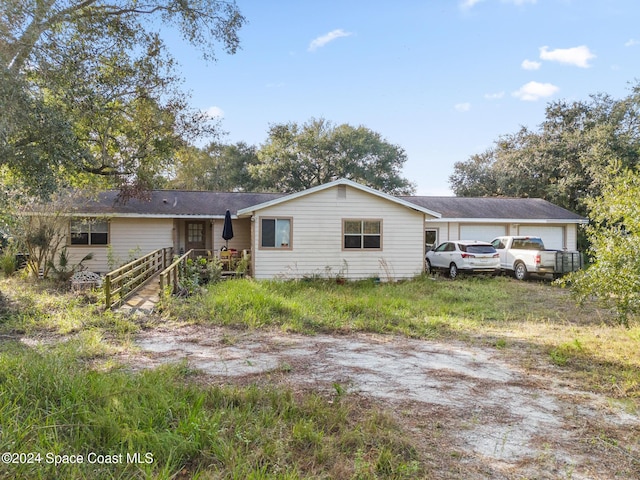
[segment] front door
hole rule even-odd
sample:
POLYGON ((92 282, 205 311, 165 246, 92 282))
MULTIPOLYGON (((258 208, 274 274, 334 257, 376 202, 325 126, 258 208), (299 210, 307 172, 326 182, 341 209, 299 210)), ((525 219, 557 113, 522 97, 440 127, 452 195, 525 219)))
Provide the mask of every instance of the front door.
POLYGON ((186 239, 185 243, 186 251, 193 249, 198 250, 205 250, 206 246, 206 236, 205 221, 191 221, 186 223, 186 239))

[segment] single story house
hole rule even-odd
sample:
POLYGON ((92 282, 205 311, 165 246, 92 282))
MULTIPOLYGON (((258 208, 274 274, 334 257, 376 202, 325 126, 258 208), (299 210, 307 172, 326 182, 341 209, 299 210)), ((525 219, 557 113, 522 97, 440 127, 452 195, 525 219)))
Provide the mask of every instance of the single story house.
POLYGON ((89 270, 102 273, 158 248, 171 247, 178 253, 194 249, 203 255, 218 253, 223 247, 251 253, 251 273, 256 278, 299 278, 307 276, 344 276, 352 279, 375 277, 383 279, 411 278, 424 271, 424 257, 429 244, 460 238, 488 240, 498 235, 519 233, 542 236, 551 248, 576 250, 577 225, 587 222, 584 218, 541 199, 526 199, 393 196, 345 179, 338 180, 293 194, 157 190, 150 192, 148 200, 133 199, 121 204, 115 191, 102 192, 97 198, 77 205, 71 213, 67 247, 73 262, 91 252, 94 258, 85 263, 89 270), (232 213, 234 236, 228 242, 221 237, 227 209, 232 213))

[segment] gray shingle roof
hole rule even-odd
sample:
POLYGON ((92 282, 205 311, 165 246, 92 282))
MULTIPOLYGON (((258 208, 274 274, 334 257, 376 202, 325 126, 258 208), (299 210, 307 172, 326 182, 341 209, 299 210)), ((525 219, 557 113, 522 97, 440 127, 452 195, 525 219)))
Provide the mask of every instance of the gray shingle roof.
MULTIPOLYGON (((239 210, 274 200, 287 195, 282 193, 212 192, 206 191, 154 190, 149 193, 149 199, 131 199, 125 203, 118 202, 118 191, 109 191, 100 193, 97 198, 77 205, 74 213, 87 215, 99 215, 188 217, 193 216, 212 218, 223 217, 228 208, 234 216, 239 210)), ((441 214, 443 219, 487 218, 485 219, 552 219, 581 221, 583 217, 542 199, 532 198, 402 196, 398 198, 441 214)))
POLYGON ((418 196, 406 196, 401 198, 413 203, 438 212, 442 214, 442 219, 489 218, 534 220, 541 219, 574 220, 582 220, 582 217, 570 211, 542 199, 536 198, 473 197, 440 197, 418 196))
POLYGON ((234 216, 239 209, 275 199, 285 194, 233 192, 187 191, 167 190, 154 190, 149 193, 149 199, 139 199, 133 198, 124 203, 118 201, 118 191, 109 191, 100 193, 97 199, 88 201, 75 207, 75 213, 104 215, 169 216, 176 217, 205 216, 209 218, 224 217, 226 210, 230 210, 234 216))

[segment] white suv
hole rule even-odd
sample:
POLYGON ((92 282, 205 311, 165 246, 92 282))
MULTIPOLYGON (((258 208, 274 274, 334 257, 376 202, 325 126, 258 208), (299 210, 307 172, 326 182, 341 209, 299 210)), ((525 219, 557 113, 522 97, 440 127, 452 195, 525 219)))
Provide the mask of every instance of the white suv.
POLYGON ((451 279, 457 278, 459 272, 499 274, 500 270, 500 259, 499 254, 493 246, 487 242, 473 241, 450 241, 443 243, 427 252, 426 257, 426 264, 427 272, 438 270, 446 271, 451 279))

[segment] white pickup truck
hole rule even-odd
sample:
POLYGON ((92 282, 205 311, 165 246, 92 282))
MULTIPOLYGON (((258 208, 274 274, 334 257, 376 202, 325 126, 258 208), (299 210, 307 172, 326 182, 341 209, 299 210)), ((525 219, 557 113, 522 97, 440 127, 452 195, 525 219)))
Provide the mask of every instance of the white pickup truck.
POLYGON ((541 275, 551 275, 557 278, 566 273, 582 269, 582 255, 578 252, 572 252, 552 250, 546 250, 541 237, 521 236, 505 236, 495 238, 491 243, 500 255, 501 269, 514 275, 517 280, 525 280, 530 274, 541 275))

